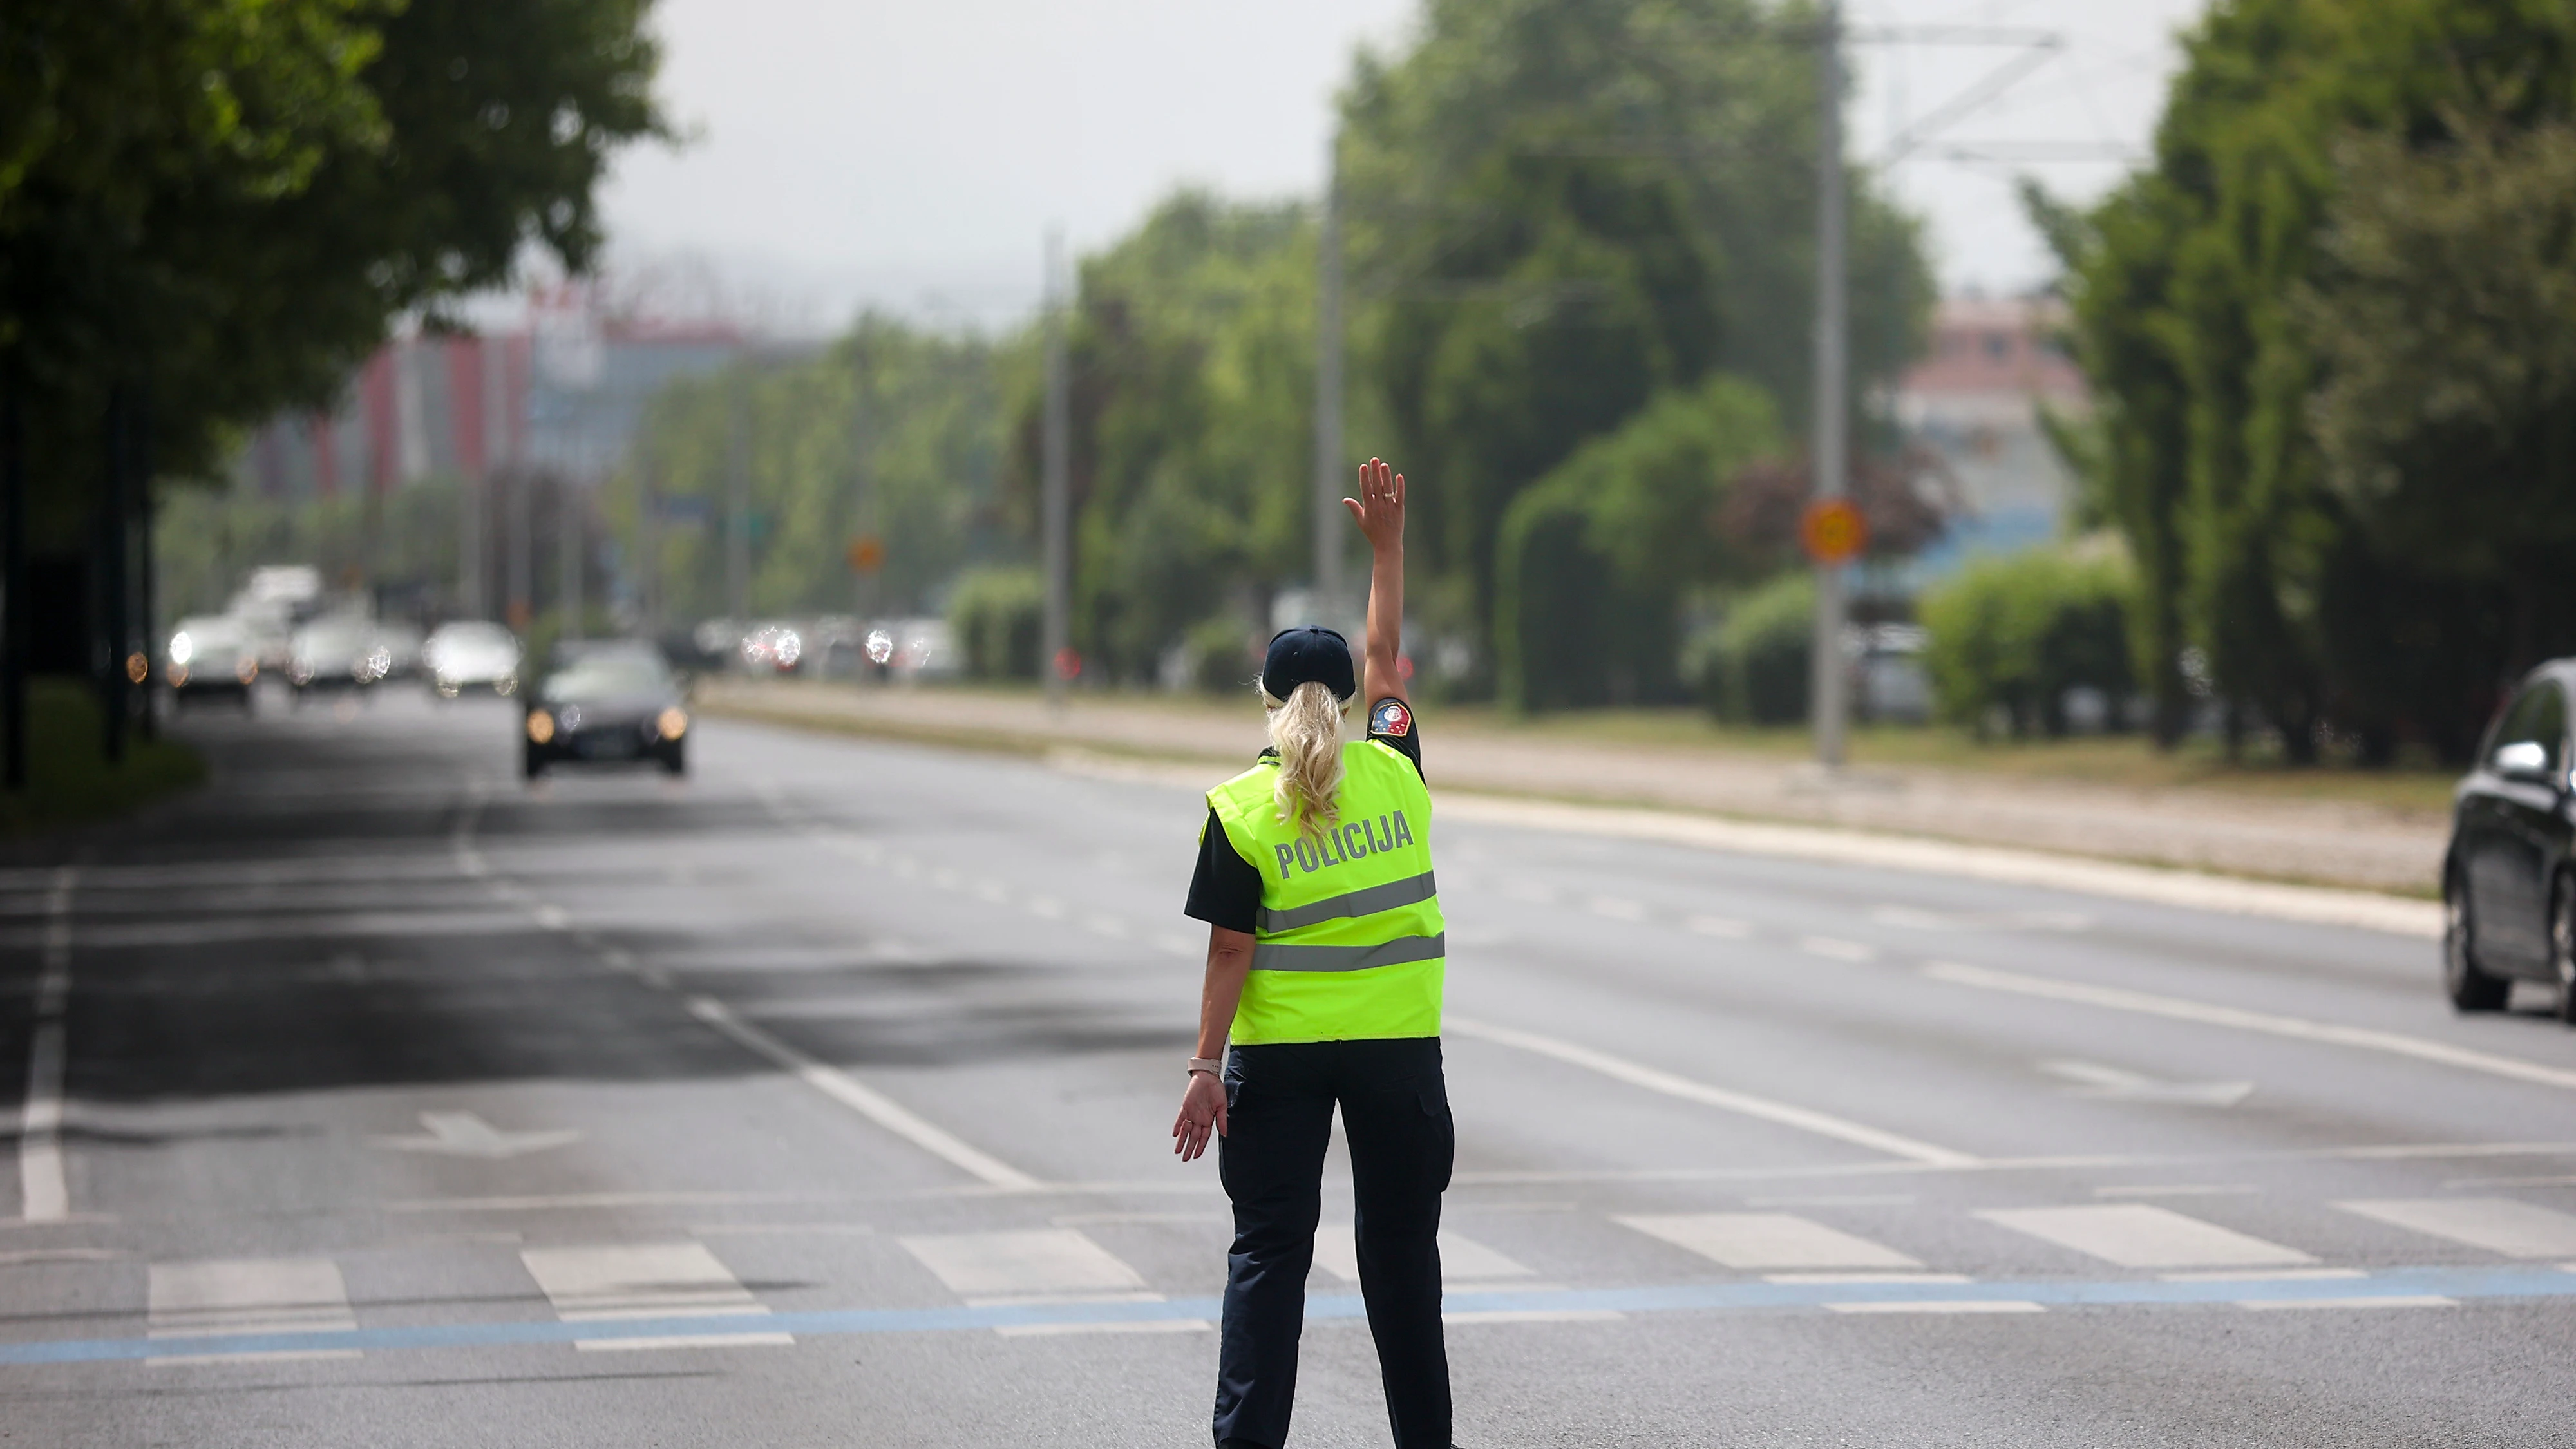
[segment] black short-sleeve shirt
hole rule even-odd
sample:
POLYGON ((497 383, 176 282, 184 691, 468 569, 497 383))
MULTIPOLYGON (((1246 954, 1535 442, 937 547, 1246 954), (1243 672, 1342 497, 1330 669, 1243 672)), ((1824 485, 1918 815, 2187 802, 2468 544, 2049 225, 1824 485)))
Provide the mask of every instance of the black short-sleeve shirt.
MULTIPOLYGON (((1249 934, 1254 931, 1260 905, 1262 882, 1258 868, 1235 849, 1211 806, 1204 824, 1198 860, 1184 910, 1185 916, 1249 934)), ((1406 755, 1420 773, 1422 766, 1418 726, 1405 702, 1389 698, 1380 700, 1370 711, 1368 736, 1406 755)))

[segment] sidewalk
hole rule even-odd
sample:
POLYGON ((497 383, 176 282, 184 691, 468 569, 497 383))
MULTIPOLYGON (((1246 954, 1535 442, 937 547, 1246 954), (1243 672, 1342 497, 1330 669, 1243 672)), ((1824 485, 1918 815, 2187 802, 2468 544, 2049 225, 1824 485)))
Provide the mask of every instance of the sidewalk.
MULTIPOLYGON (((1426 765, 1438 786, 1547 799, 1650 807, 1958 841, 2269 879, 2423 895, 2435 889, 2447 822, 2428 812, 2322 801, 2249 798, 2215 790, 2127 788, 2070 781, 2035 782, 1929 768, 1859 767, 1832 779, 1808 765, 1707 749, 1544 740, 1493 727, 1445 729, 1436 712, 1425 721, 1426 765)), ((1198 699, 1074 698, 1059 716, 1035 697, 963 689, 889 688, 711 678, 699 683, 698 704, 705 712, 877 735, 1031 753, 1070 748, 1225 765, 1248 761, 1265 744, 1258 712, 1248 700, 1235 707, 1198 699)))

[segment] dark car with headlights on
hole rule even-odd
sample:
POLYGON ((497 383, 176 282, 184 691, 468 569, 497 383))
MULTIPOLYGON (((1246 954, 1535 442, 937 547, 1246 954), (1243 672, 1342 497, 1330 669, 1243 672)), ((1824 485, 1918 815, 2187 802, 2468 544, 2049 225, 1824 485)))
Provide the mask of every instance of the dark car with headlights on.
POLYGON ((2486 733, 2473 769, 2455 790, 2454 823, 2443 871, 2445 991, 2462 1012, 2503 1009, 2517 977, 2559 987, 2561 1017, 2576 1025, 2576 857, 2576 779, 2571 779, 2569 692, 2576 687, 2576 658, 2544 663, 2526 678, 2486 733))
POLYGON ((524 722, 524 774, 533 780, 559 761, 656 761, 673 776, 686 772, 685 736, 689 725, 681 685, 657 650, 641 642, 572 646, 529 697, 524 722))

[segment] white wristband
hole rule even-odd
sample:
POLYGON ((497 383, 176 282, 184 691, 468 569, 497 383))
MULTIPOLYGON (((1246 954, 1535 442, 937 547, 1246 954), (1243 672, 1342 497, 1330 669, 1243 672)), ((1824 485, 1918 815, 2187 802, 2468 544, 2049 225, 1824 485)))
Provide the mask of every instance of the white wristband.
POLYGON ((1194 1075, 1202 1072, 1222 1078, 1223 1063, 1216 1059, 1190 1058, 1187 1065, 1188 1072, 1194 1075))

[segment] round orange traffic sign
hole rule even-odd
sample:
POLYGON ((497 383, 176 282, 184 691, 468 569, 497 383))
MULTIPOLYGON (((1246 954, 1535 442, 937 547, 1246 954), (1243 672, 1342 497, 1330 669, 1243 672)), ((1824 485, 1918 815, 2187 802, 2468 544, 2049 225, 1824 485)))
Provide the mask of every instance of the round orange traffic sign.
POLYGON ((883 539, 875 535, 864 535, 852 539, 847 546, 846 555, 850 569, 862 573, 872 573, 882 566, 886 552, 883 539))
POLYGON ((1818 499, 1806 508, 1800 521, 1800 541, 1812 561, 1826 565, 1840 565, 1858 557, 1867 547, 1867 526, 1862 514, 1847 498, 1818 499))

